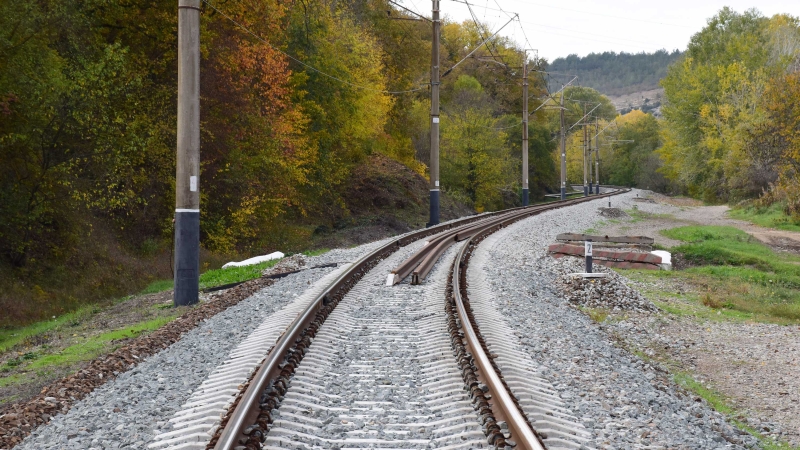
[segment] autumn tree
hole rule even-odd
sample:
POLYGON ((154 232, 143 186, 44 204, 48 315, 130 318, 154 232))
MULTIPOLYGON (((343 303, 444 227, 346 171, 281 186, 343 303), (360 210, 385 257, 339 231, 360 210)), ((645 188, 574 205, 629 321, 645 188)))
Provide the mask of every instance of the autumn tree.
POLYGON ((663 171, 669 178, 685 186, 689 194, 711 201, 737 200, 757 196, 775 177, 768 168, 771 155, 753 147, 750 137, 754 131, 767 125, 768 118, 765 111, 764 92, 792 68, 798 54, 798 19, 780 15, 768 19, 753 9, 740 14, 724 7, 702 31, 693 36, 683 57, 670 68, 663 82, 667 102, 662 111, 666 120, 663 133, 664 147, 660 152, 665 165, 663 171))

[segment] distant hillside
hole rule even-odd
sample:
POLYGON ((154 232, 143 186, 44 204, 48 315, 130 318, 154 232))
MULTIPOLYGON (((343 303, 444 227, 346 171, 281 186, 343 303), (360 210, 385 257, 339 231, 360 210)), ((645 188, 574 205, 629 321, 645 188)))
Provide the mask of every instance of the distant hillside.
MULTIPOLYGON (((584 57, 579 57, 573 54, 565 58, 556 58, 548 67, 548 72, 555 72, 578 75, 577 84, 593 88, 608 96, 620 96, 659 88, 658 81, 666 75, 667 67, 683 54, 676 50, 670 53, 665 50, 660 50, 654 53, 644 53, 632 54, 623 52, 618 54, 614 52, 592 53, 584 57)), ((551 89, 559 89, 560 85, 556 86, 564 77, 551 77, 551 89)))

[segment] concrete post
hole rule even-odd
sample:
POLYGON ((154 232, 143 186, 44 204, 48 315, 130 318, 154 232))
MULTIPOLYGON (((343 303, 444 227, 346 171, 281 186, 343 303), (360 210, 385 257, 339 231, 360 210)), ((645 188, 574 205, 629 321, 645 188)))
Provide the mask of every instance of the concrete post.
MULTIPOLYGON (((585 122, 582 124, 583 132, 583 189, 584 197, 588 197, 587 174, 587 151, 588 141, 587 143, 588 135, 587 128, 585 122)), ((585 105, 584 107, 584 117, 585 115, 585 105)))
POLYGON ((200 12, 201 0, 179 0, 178 11, 178 86, 176 187, 175 234, 174 297, 174 305, 189 305, 199 302, 199 248, 200 214, 199 178, 200 172, 200 49, 200 12))
POLYGON ((529 202, 529 189, 528 178, 529 174, 528 133, 528 70, 527 55, 526 53, 523 71, 523 115, 522 146, 522 206, 528 206, 529 202))
POLYGON ((592 239, 587 239, 585 242, 585 253, 586 273, 592 273, 593 257, 592 239))
POLYGON ((439 225, 440 195, 439 164, 439 128, 440 114, 439 99, 440 77, 439 57, 440 33, 440 19, 439 0, 432 0, 432 22, 433 32, 431 74, 431 131, 430 174, 430 219, 427 226, 439 225))
POLYGON ((596 194, 600 194, 599 171, 600 154, 599 153, 600 148, 599 141, 599 134, 598 129, 599 127, 598 120, 596 117, 595 130, 595 184, 596 194))
POLYGON ((561 127, 560 131, 561 173, 561 200, 566 200, 566 153, 565 130, 565 119, 564 102, 565 88, 562 87, 562 91, 560 101, 560 117, 561 127))

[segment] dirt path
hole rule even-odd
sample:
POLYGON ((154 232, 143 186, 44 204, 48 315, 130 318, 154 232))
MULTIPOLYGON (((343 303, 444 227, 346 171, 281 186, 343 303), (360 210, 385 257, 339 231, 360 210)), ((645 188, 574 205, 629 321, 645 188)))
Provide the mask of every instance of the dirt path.
MULTIPOLYGON (((685 199, 679 202, 660 195, 654 195, 650 197, 660 206, 669 209, 667 213, 649 215, 645 212, 646 219, 636 222, 624 222, 611 224, 599 230, 602 234, 639 235, 654 237, 657 244, 668 247, 677 246, 681 242, 664 237, 659 232, 663 230, 688 225, 703 225, 730 226, 738 228, 746 232, 761 242, 779 251, 787 251, 800 254, 800 232, 771 229, 758 226, 748 222, 734 219, 727 216, 730 208, 726 205, 709 206, 691 205, 692 201, 685 199)), ((649 202, 642 202, 643 209, 649 202)))
MULTIPOLYGON (((738 418, 765 435, 786 440, 795 446, 800 445, 800 379, 797 375, 800 368, 800 327, 758 323, 715 321, 689 315, 665 314, 654 316, 627 317, 609 326, 629 343, 651 356, 679 370, 691 373, 696 379, 725 396, 730 404, 745 415, 738 418)), ((661 230, 688 225, 726 225, 738 228, 778 251, 800 252, 800 233, 765 228, 728 217, 728 206, 702 206, 685 199, 673 199, 653 194, 654 202, 644 201, 638 203, 636 218, 610 223, 597 231, 601 234, 652 236, 659 245, 671 247, 680 243, 660 235, 661 230)), ((679 279, 668 278, 647 283, 631 282, 638 288, 660 293, 647 296, 661 302, 686 308, 688 300, 680 295, 698 289, 679 279)), ((696 303, 690 307, 706 308, 696 303)))

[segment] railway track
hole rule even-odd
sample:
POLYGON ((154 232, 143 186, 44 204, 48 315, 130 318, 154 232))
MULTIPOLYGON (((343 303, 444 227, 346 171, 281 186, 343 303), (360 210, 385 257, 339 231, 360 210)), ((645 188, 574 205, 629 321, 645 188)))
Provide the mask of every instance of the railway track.
POLYGON ((510 210, 468 218, 401 236, 318 282, 253 333, 201 386, 172 420, 173 430, 158 436, 149 446, 153 450, 295 448, 473 448, 481 447, 534 449, 581 448, 587 434, 557 399, 545 380, 535 376, 533 363, 523 358, 502 372, 496 360, 512 357, 505 353, 514 343, 501 338, 505 330, 490 326, 482 333, 466 287, 470 253, 481 239, 514 222, 542 212, 622 192, 618 190, 605 194, 510 210), (453 258, 453 264, 436 264, 445 255, 453 258), (393 287, 411 275, 411 283, 393 287))

